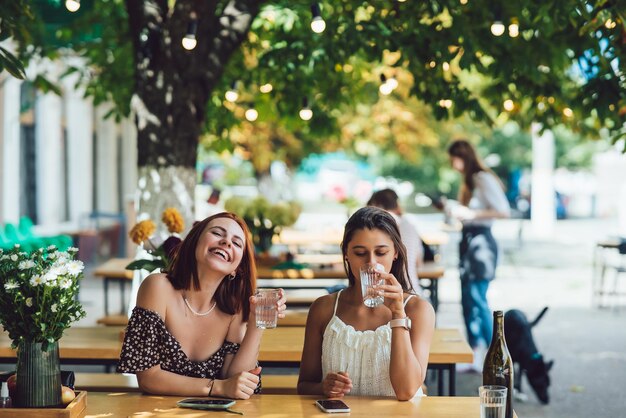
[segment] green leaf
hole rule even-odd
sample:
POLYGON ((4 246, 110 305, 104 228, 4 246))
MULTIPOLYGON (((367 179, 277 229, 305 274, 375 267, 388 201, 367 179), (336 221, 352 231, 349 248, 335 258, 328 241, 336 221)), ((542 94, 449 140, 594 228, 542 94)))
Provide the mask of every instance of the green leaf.
POLYGON ((165 267, 165 265, 163 261, 159 259, 155 260, 136 260, 130 263, 126 267, 126 269, 131 270, 140 270, 142 269, 151 272, 157 269, 161 269, 165 267))

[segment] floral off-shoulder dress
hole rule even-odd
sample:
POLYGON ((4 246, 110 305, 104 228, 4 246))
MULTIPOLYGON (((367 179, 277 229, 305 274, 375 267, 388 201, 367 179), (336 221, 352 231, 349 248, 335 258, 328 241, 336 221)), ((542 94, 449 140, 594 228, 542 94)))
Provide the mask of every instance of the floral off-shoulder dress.
MULTIPOLYGON (((137 373, 148 369, 156 365, 160 365, 161 369, 174 373, 186 376, 211 379, 219 378, 226 354, 236 354, 240 345, 226 340, 219 349, 206 360, 198 361, 193 361, 189 359, 176 339, 167 329, 163 320, 156 312, 137 306, 133 310, 127 328, 117 369, 118 373, 137 373)), ((254 392, 259 394, 261 390, 261 381, 254 392)))

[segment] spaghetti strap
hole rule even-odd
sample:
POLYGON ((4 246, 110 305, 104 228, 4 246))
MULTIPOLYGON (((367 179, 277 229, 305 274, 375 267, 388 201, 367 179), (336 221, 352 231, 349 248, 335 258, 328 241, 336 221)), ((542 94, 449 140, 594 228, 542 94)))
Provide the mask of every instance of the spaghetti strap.
POLYGON ((416 295, 411 294, 411 296, 410 294, 404 302, 403 306, 406 307, 406 305, 411 298, 415 296, 416 295))
POLYGON ((338 304, 339 297, 343 289, 342 289, 337 292, 337 294, 336 299, 334 307, 333 315, 335 317, 338 304))

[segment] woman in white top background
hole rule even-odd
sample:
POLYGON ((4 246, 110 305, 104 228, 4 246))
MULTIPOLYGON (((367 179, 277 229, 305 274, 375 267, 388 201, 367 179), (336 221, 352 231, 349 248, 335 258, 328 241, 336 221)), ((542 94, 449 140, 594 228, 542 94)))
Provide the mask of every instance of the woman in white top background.
POLYGON ((351 216, 346 225, 341 246, 346 273, 349 279, 349 287, 343 290, 317 299, 310 308, 307 320, 304 345, 298 384, 298 393, 341 397, 347 394, 370 396, 394 396, 399 400, 407 400, 421 393, 421 387, 426 375, 430 345, 434 331, 435 315, 431 304, 413 293, 407 272, 406 249, 402 243, 397 223, 389 213, 376 207, 366 207, 360 209, 351 216), (378 273, 386 282, 379 288, 383 291, 384 303, 374 308, 367 307, 363 302, 359 272, 360 267, 367 263, 380 263, 385 271, 378 273))
POLYGON ((510 217, 510 207, 504 192, 504 186, 495 174, 485 166, 478 156, 473 146, 467 140, 456 140, 449 146, 448 151, 452 167, 462 175, 463 179, 458 196, 460 206, 454 208, 450 215, 462 223, 462 236, 459 249, 459 271, 461 282, 461 299, 468 340, 475 353, 474 368, 482 372, 482 363, 486 350, 491 341, 492 331, 492 313, 487 301, 487 292, 490 281, 494 279, 498 254, 497 244, 491 232, 491 227, 494 219, 510 217))

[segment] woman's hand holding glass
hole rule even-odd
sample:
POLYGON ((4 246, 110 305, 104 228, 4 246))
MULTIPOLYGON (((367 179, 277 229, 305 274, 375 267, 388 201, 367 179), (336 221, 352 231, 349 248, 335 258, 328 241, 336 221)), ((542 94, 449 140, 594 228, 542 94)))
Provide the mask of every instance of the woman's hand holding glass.
POLYGON ((352 388, 352 382, 347 372, 332 372, 328 373, 322 382, 322 390, 325 396, 332 398, 342 397, 350 392, 352 388))
POLYGON ((389 273, 383 273, 381 272, 379 276, 385 280, 385 284, 378 287, 383 293, 384 299, 384 304, 391 310, 393 318, 406 316, 404 308, 404 292, 400 284, 393 274, 389 273))
POLYGON ((260 326, 258 319, 259 320, 267 322, 267 318, 257 317, 259 314, 258 307, 263 312, 263 304, 265 304, 265 309, 270 308, 267 304, 269 298, 264 297, 270 289, 258 289, 256 294, 249 297, 250 309, 250 316, 249 323, 256 323, 258 328, 276 328, 276 318, 280 319, 285 317, 286 303, 286 298, 284 290, 282 289, 271 290, 272 293, 277 293, 276 300, 272 310, 275 309, 273 316, 275 315, 270 326, 260 326), (265 294, 258 293, 262 290, 265 294))

